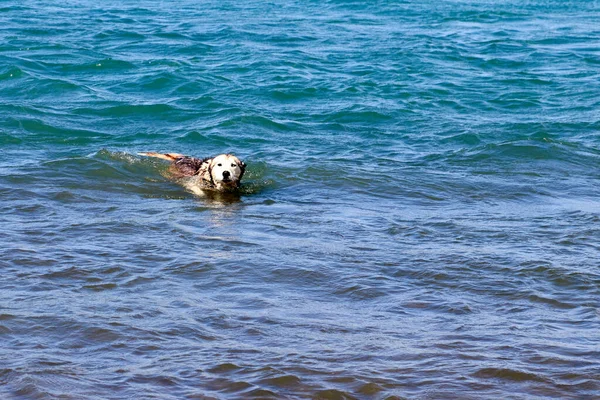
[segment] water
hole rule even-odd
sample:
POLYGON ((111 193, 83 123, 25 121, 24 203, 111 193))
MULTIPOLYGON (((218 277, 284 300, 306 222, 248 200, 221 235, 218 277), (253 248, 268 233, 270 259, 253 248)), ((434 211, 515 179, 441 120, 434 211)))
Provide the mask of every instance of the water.
POLYGON ((0 5, 0 268, 0 397, 11 399, 170 399, 197 398, 436 399, 440 398, 593 399, 600 393, 600 168, 600 10, 597 2, 519 1, 313 1, 177 2, 72 0, 67 2, 3 1, 0 5), (142 151, 171 151, 203 157, 232 151, 249 165, 241 194, 197 197, 164 177, 165 162, 135 155, 142 151))

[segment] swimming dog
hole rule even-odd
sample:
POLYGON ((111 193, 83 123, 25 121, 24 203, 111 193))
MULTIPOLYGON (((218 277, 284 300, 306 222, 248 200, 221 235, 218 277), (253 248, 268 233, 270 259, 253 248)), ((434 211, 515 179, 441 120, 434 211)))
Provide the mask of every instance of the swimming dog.
POLYGON ((146 152, 138 154, 145 156, 160 158, 171 162, 169 173, 170 177, 177 179, 187 188, 197 194, 202 194, 202 190, 225 191, 233 191, 239 189, 241 179, 245 172, 246 164, 232 154, 223 154, 213 157, 201 159, 180 154, 174 153, 165 153, 146 152))

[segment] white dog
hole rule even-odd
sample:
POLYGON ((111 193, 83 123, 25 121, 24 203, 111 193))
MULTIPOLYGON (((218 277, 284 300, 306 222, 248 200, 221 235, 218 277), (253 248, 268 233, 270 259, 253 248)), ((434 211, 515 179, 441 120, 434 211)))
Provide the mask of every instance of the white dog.
POLYGON ((164 153, 146 152, 139 154, 144 156, 155 157, 171 161, 171 165, 169 172, 172 177, 179 180, 189 189, 195 193, 201 195, 203 190, 232 191, 239 188, 241 179, 245 171, 246 164, 235 156, 230 154, 223 154, 210 158, 200 159, 179 154, 173 153, 164 153))

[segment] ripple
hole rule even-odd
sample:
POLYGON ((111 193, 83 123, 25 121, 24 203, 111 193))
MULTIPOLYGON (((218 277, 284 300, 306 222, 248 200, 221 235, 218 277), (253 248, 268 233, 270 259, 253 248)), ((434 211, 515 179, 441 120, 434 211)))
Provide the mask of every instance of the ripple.
POLYGON ((13 145, 20 144, 23 142, 20 138, 3 133, 0 133, 0 144, 3 145, 13 145))
POLYGON ((140 41, 146 39, 146 36, 142 34, 125 30, 110 29, 106 29, 99 33, 94 36, 95 39, 104 40, 108 39, 109 40, 131 40, 140 41))
POLYGON ((107 135, 101 132, 71 128, 37 119, 21 119, 19 120, 13 120, 15 124, 19 126, 22 130, 39 135, 41 140, 51 143, 61 143, 79 139, 83 140, 101 137, 105 138, 107 135))
POLYGON ((232 363, 223 363, 225 364, 220 364, 208 370, 209 372, 218 374, 229 373, 233 371, 238 371, 242 368, 232 363))
POLYGON ((47 398, 383 398, 503 398, 517 393, 523 397, 594 398, 598 390, 598 212, 600 151, 598 147, 597 11, 592 5, 559 3, 387 2, 246 2, 209 4, 145 2, 143 7, 78 1, 75 7, 26 1, 20 6, 0 6, 5 36, 0 48, 0 112, 0 220, 0 286, 4 301, 0 307, 0 397, 47 398), (170 151, 204 157, 225 152, 240 154, 248 164, 242 190, 234 195, 193 196, 164 176, 168 163, 135 155, 142 151, 170 151))
POLYGON ((521 382, 526 381, 543 382, 547 381, 547 379, 534 373, 530 373, 522 371, 505 368, 483 368, 474 373, 474 377, 480 377, 488 379, 493 378, 510 381, 521 382))
POLYGON ((336 400, 341 399, 350 400, 359 399, 353 396, 349 393, 342 391, 334 389, 328 389, 326 390, 322 390, 315 393, 315 399, 324 400, 336 400))
POLYGON ((100 108, 90 109, 88 108, 78 109, 74 112, 84 115, 91 115, 117 117, 122 117, 126 116, 130 117, 134 116, 139 117, 152 117, 158 114, 164 114, 175 113, 177 109, 175 106, 164 104, 129 104, 125 105, 118 105, 100 108))
POLYGON ((265 385, 274 386, 280 388, 287 388, 292 389, 300 385, 301 381, 297 376, 291 375, 281 375, 262 380, 261 383, 265 385))
POLYGON ((23 70, 17 67, 11 67, 7 69, 3 68, 3 69, 0 73, 0 81, 20 78, 26 75, 23 71, 23 70))
POLYGON ((354 286, 340 288, 333 293, 334 295, 339 296, 348 296, 354 298, 365 300, 375 299, 376 298, 387 295, 387 293, 384 289, 380 289, 363 285, 352 285, 354 286))

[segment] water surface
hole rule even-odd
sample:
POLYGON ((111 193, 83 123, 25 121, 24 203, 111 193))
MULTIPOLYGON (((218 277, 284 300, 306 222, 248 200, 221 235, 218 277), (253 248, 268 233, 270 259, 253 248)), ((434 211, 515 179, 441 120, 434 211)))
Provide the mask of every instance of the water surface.
POLYGON ((593 399, 600 391, 600 224, 600 14, 596 2, 514 1, 312 1, 232 2, 70 1, 63 4, 25 0, 0 3, 0 294, 0 394, 7 399, 235 398, 404 399, 452 398, 593 399), (165 162, 135 155, 142 151, 170 151, 203 157, 232 151, 248 164, 243 190, 237 196, 213 194, 200 199, 164 177, 165 162))

